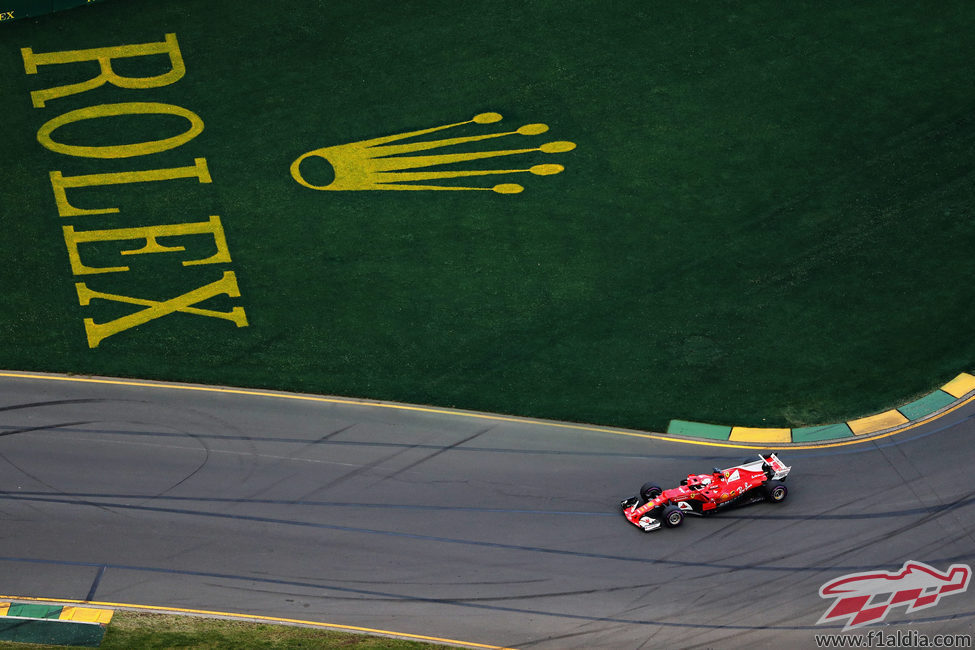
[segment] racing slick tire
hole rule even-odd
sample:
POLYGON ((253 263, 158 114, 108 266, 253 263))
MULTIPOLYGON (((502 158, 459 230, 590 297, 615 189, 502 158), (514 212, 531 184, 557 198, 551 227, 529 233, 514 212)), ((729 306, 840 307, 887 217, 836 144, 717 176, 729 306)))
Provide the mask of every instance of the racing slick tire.
POLYGON ((663 510, 661 517, 664 523, 667 527, 674 528, 680 526, 684 518, 684 514, 678 506, 670 505, 663 510))
POLYGON ((774 503, 781 503, 787 497, 788 489, 786 485, 780 481, 773 480, 766 483, 765 490, 767 501, 774 503))
POLYGON ((652 482, 648 482, 643 485, 640 490, 640 495, 644 502, 647 502, 659 496, 663 491, 660 486, 652 482))

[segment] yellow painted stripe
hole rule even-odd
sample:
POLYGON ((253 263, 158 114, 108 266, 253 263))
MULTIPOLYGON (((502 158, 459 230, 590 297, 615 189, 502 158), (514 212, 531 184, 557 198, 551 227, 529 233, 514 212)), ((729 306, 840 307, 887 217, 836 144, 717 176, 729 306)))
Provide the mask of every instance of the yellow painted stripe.
POLYGON ((75 607, 64 607, 59 617, 60 620, 69 620, 74 621, 107 624, 111 621, 114 611, 110 609, 100 609, 84 607, 75 607))
POLYGON ((10 603, 0 603, 0 616, 6 616, 8 612, 9 611, 10 603))
POLYGON ((736 426, 732 428, 729 441, 748 442, 787 443, 792 443, 791 434, 791 429, 787 428, 759 428, 736 426))
POLYGON ((294 619, 205 610, 109 602, 88 601, 34 597, 25 597, 9 595, 0 595, 3 598, 20 601, 82 604, 105 607, 122 608, 155 612, 215 616, 250 621, 293 624, 313 627, 360 632, 439 643, 443 643, 475 648, 481 648, 491 650, 515 650, 507 647, 483 644, 437 637, 390 631, 386 630, 294 619))
POLYGON ((848 421, 848 425, 855 435, 864 435, 891 428, 909 422, 908 418, 895 409, 856 420, 848 421))
POLYGON ((967 373, 961 373, 955 378, 943 386, 942 390, 957 398, 961 398, 965 395, 975 390, 975 377, 967 373))
MULTIPOLYGON (((90 383, 222 393, 345 404, 367 407, 385 408, 440 413, 453 416, 503 421, 642 438, 682 444, 711 447, 752 450, 763 450, 765 445, 695 440, 662 434, 636 432, 521 418, 489 415, 477 413, 366 401, 243 389, 236 389, 142 381, 132 381, 98 378, 51 375, 28 372, 8 372, 0 372, 0 377, 90 383)), ((975 395, 941 412, 936 416, 900 429, 873 436, 865 433, 857 437, 834 442, 796 445, 800 449, 819 449, 846 446, 884 438, 906 431, 944 416, 975 401, 975 395)))

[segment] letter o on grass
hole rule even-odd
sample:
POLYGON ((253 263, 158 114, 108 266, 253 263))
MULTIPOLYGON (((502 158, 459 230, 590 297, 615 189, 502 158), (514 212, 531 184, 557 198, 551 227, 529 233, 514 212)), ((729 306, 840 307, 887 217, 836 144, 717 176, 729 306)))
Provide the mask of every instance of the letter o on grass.
POLYGON ((201 133, 204 127, 203 121, 193 112, 178 106, 163 103, 127 102, 126 103, 104 104, 73 110, 52 119, 42 125, 37 134, 37 140, 46 148, 54 152, 77 157, 100 158, 125 158, 161 152, 181 146, 201 133), (142 114, 174 115, 185 118, 190 124, 189 129, 178 135, 164 139, 130 144, 97 146, 69 145, 55 141, 52 137, 53 132, 61 127, 74 122, 98 118, 142 114))

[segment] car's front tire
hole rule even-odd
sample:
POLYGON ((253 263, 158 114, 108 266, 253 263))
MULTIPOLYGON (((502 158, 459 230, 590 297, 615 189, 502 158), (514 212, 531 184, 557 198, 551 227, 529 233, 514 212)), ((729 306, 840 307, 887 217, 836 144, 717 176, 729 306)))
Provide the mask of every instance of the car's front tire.
POLYGON ((680 526, 684 518, 684 514, 678 506, 670 505, 665 508, 662 514, 663 523, 668 527, 673 528, 680 526))
POLYGON ((648 482, 643 485, 640 490, 640 495, 644 502, 647 502, 659 496, 663 491, 660 486, 652 482, 648 482))

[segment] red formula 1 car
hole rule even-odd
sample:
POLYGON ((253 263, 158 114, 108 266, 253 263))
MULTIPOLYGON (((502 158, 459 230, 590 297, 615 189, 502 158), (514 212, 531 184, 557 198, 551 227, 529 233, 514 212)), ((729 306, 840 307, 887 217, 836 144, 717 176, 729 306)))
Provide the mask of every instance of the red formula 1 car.
POLYGON ((758 501, 781 502, 786 498, 788 490, 784 483, 792 467, 786 466, 773 452, 764 452, 755 460, 747 460, 742 464, 722 470, 716 468, 709 474, 691 474, 676 488, 665 490, 653 483, 643 484, 639 495, 621 501, 622 514, 629 521, 647 533, 660 528, 662 524, 671 527, 680 526, 686 513, 701 516, 710 514, 727 507, 750 504, 758 501))

